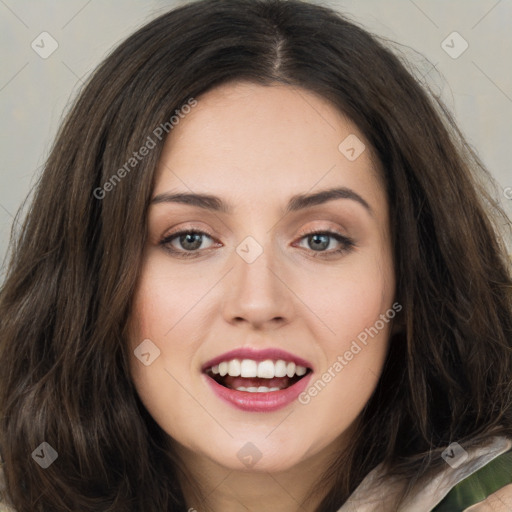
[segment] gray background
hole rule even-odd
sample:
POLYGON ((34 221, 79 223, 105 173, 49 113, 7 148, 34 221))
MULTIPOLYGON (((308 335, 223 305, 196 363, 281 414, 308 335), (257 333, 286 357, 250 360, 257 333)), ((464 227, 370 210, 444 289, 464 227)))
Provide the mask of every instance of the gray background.
MULTIPOLYGON (((39 174, 60 121, 83 80, 112 48, 140 26, 174 6, 188 2, 165 0, 46 0, 42 1, 18 0, 0 0, 1 73, 0 78, 1 165, 0 170, 0 262, 5 254, 14 215, 39 174), (58 42, 58 49, 44 60, 31 46, 33 41, 48 50, 50 42, 41 43, 41 32, 47 32, 58 42)), ((508 213, 512 214, 511 124, 512 106, 512 0, 326 0, 314 2, 338 9, 373 32, 397 42, 417 68, 417 74, 438 91, 454 114, 463 132, 498 181, 498 195, 508 213), (465 43, 459 38, 447 37, 456 30, 470 46, 459 56, 453 59, 445 50, 457 54, 465 43)), ((0 283, 5 270, 2 263, 0 271, 0 283)))

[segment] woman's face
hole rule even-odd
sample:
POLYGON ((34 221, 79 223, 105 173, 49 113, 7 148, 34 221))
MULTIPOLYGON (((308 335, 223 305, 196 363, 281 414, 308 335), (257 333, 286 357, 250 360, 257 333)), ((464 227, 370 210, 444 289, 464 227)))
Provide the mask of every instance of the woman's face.
POLYGON ((356 127, 326 101, 305 90, 282 85, 266 86, 233 82, 207 92, 170 132, 160 161, 148 221, 149 235, 130 324, 131 373, 140 398, 153 418, 186 453, 230 469, 284 471, 316 455, 333 451, 349 441, 348 433, 376 387, 383 366, 391 330, 395 284, 386 195, 370 147, 356 127))

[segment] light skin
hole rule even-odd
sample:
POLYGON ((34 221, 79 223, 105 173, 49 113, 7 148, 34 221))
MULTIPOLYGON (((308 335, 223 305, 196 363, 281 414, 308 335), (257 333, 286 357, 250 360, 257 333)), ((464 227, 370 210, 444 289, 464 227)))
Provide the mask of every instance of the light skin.
POLYGON ((243 82, 226 84, 197 98, 199 104, 173 128, 166 142, 157 172, 153 197, 179 192, 211 194, 230 205, 232 212, 212 211, 196 206, 162 200, 151 204, 148 214, 148 239, 130 322, 131 351, 148 338, 160 349, 160 356, 146 367, 134 356, 131 361, 131 373, 140 398, 157 423, 167 432, 193 481, 205 492, 206 500, 200 503, 192 488, 184 484, 187 505, 201 511, 313 511, 323 497, 317 495, 305 502, 306 495, 334 455, 350 443, 357 419, 376 386, 386 356, 392 324, 388 322, 308 404, 293 403, 275 412, 244 412, 220 400, 206 384, 201 368, 206 361, 237 348, 281 348, 312 363, 314 382, 344 354, 359 334, 378 320, 394 304, 395 286, 387 197, 369 144, 356 127, 327 101, 307 91, 282 85, 262 86, 243 82), (339 198, 284 214, 286 205, 293 196, 346 187, 362 198, 369 208, 353 198, 339 198), (177 236, 169 244, 177 253, 194 252, 196 256, 186 259, 160 245, 161 240, 176 232, 192 229, 207 232, 193 250, 177 236), (352 162, 337 147, 349 134, 355 134, 367 148, 352 162), (264 251, 250 264, 235 249, 250 235, 264 251), (255 445, 262 458, 251 468, 243 464, 236 454, 248 441, 255 445), (351 249, 331 236, 307 237, 310 231, 335 232, 354 241, 351 249))
POLYGON ((509 512, 512 508, 512 484, 510 484, 500 489, 481 502, 467 508, 465 512, 509 512))

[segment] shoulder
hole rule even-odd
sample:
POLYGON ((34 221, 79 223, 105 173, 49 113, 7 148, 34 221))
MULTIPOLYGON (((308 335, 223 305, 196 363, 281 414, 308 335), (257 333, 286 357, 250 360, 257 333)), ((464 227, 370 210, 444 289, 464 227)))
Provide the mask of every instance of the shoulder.
POLYGON ((385 510, 398 510, 402 512, 417 511, 448 512, 460 511, 469 512, 511 512, 512 506, 508 504, 512 499, 512 439, 502 436, 490 437, 487 442, 476 446, 464 448, 454 442, 442 453, 446 464, 426 482, 422 480, 411 487, 404 480, 388 476, 380 465, 370 472, 338 512, 375 512, 385 510), (407 496, 399 508, 397 499, 407 487, 407 496), (497 504, 501 505, 501 509, 497 508, 497 504))
POLYGON ((0 512, 17 512, 13 508, 7 505, 4 500, 6 499, 4 497, 5 483, 1 460, 0 463, 0 512))
POLYGON ((16 512, 15 509, 9 506, 5 503, 2 500, 2 496, 0 496, 0 512, 16 512))
POLYGON ((497 438, 494 442, 486 446, 487 450, 491 455, 479 463, 477 458, 471 469, 471 464, 467 465, 469 471, 462 468, 461 477, 435 509, 434 512, 447 512, 455 509, 470 512, 480 511, 509 512, 512 508, 512 440, 505 438, 497 438), (494 448, 494 452, 490 449, 494 448))

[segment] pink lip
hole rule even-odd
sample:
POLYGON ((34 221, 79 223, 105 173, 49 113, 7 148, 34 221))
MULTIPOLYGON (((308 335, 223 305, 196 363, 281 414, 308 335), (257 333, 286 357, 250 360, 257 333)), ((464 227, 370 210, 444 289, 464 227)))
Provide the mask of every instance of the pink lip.
POLYGON ((233 406, 239 409, 250 412, 271 412, 285 407, 293 402, 306 388, 311 378, 312 373, 310 372, 293 385, 283 390, 270 392, 254 393, 234 390, 223 386, 204 373, 203 376, 216 395, 224 401, 233 406))
POLYGON ((305 390, 312 375, 311 371, 294 384, 285 389, 278 391, 255 393, 234 390, 223 386, 206 374, 206 370, 224 361, 235 359, 251 359, 256 361, 271 360, 284 360, 288 362, 293 362, 297 365, 312 369, 312 365, 307 361, 281 349, 271 348, 259 350, 247 348, 241 348, 227 352, 208 361, 202 367, 203 377, 216 395, 229 404, 241 410, 252 412, 271 412, 287 406, 295 400, 305 390))
POLYGON ((257 361, 261 361, 270 359, 274 361, 279 360, 284 360, 287 362, 293 362, 297 365, 312 369, 312 365, 307 361, 281 349, 271 348, 259 350, 247 348, 243 348, 230 351, 214 358, 204 364, 201 369, 203 372, 212 367, 224 361, 228 361, 234 359, 251 359, 257 361))

